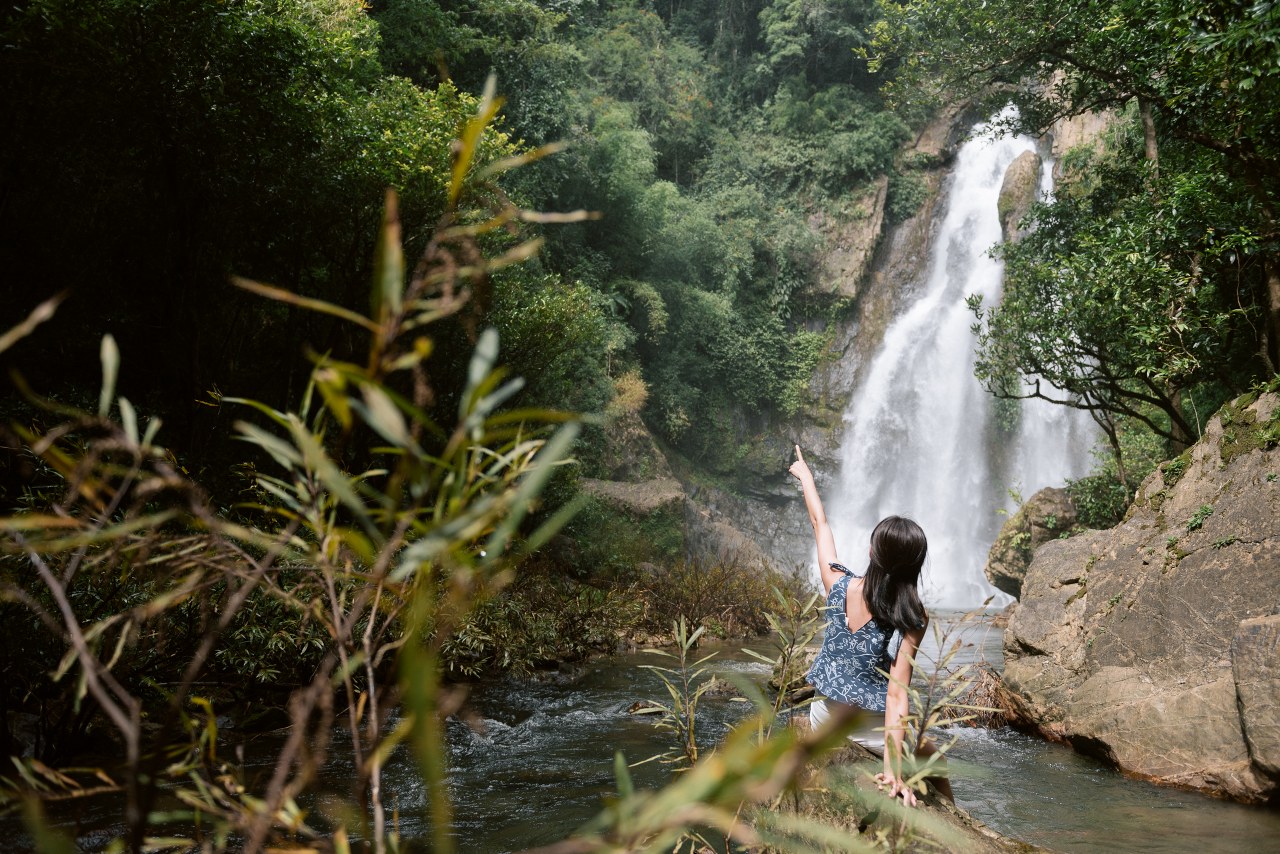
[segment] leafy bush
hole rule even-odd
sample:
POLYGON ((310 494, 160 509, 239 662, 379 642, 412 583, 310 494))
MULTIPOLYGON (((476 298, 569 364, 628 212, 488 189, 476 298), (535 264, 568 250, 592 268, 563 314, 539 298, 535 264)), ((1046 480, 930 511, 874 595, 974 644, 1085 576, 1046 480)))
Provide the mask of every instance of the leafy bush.
POLYGON ((690 626, 702 626, 713 636, 748 636, 766 633, 770 630, 769 616, 775 599, 771 589, 776 586, 792 598, 806 599, 811 590, 811 584, 805 573, 799 569, 786 573, 770 568, 749 569, 731 557, 717 559, 695 558, 670 563, 636 579, 636 592, 645 599, 646 606, 642 628, 655 633, 664 632, 674 623, 684 619, 690 626))
POLYGON ((904 221, 917 213, 928 195, 928 184, 919 172, 912 170, 890 173, 886 205, 886 215, 889 221, 895 223, 904 221))

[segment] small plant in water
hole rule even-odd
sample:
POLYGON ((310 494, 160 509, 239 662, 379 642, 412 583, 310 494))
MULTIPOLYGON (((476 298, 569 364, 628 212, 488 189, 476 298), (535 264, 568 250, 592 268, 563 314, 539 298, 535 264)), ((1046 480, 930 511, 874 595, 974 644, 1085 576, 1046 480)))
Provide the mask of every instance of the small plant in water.
MULTIPOLYGON (((802 654, 812 643, 821 628, 819 601, 821 596, 816 592, 802 601, 799 597, 786 594, 776 586, 772 588, 778 607, 766 615, 774 634, 776 654, 772 658, 750 649, 743 649, 745 653, 770 666, 778 681, 778 689, 772 704, 773 715, 769 720, 770 730, 776 717, 791 700, 792 693, 789 689, 803 664, 802 654)), ((762 735, 770 734, 768 729, 762 735)))
POLYGON ((675 654, 656 649, 647 649, 648 653, 677 659, 674 667, 643 665, 645 669, 653 670, 662 681, 671 699, 670 705, 652 701, 637 713, 661 713, 657 726, 672 733, 676 742, 676 748, 643 760, 640 764, 655 760, 678 766, 691 766, 698 760, 697 727, 697 711, 700 700, 711 685, 711 680, 702 678, 707 672, 705 664, 716 656, 714 652, 691 663, 692 653, 705 629, 700 627, 690 635, 687 622, 683 616, 672 627, 677 650, 675 654))

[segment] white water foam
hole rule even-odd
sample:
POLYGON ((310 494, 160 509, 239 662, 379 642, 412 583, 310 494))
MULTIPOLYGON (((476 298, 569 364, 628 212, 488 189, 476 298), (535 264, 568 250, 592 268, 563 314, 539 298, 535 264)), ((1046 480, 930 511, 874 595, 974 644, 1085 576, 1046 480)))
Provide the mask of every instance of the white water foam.
MULTIPOLYGON (((981 125, 958 151, 924 282, 902 284, 918 293, 891 324, 853 393, 845 415, 842 477, 830 506, 840 555, 853 564, 864 551, 877 520, 894 513, 918 520, 929 538, 930 556, 921 587, 928 607, 973 607, 993 595, 997 605, 1009 600, 988 584, 981 569, 1002 521, 999 511, 1012 509, 1011 488, 1028 497, 1041 488, 1086 474, 1096 430, 1086 413, 1038 401, 1023 401, 1016 435, 999 435, 992 420, 993 399, 973 376, 975 341, 971 328, 975 319, 964 301, 969 294, 981 294, 986 307, 999 304, 1003 268, 987 251, 1002 239, 996 206, 1005 171, 1017 156, 1036 147, 1027 137, 992 138, 981 125)), ((1041 192, 1050 190, 1047 166, 1041 192)))

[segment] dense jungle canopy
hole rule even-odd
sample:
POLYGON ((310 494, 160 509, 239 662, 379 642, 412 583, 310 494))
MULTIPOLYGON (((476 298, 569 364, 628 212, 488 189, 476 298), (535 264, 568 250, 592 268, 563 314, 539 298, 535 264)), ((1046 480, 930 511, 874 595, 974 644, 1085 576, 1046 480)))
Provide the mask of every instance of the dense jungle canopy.
MULTIPOLYGON (((309 689, 304 722, 323 732, 324 693, 341 683, 351 709, 377 694, 401 654, 430 679, 400 685, 417 716, 399 737, 438 747, 435 713, 452 702, 438 678, 529 667, 611 646, 623 620, 717 587, 753 606, 739 622, 764 631, 768 579, 740 588, 732 567, 690 564, 672 520, 619 520, 587 505, 555 555, 542 550, 578 506, 579 479, 601 475, 617 423, 651 434, 686 479, 732 490, 760 435, 805 423, 812 374, 857 306, 820 279, 832 238, 815 223, 867 216, 854 201, 883 186, 887 224, 911 218, 928 195, 927 172, 946 166, 909 146, 946 108, 974 122, 1013 102, 1007 131, 1044 133, 1061 118, 1100 111, 1110 118, 1101 140, 1063 156, 1056 195, 1031 208, 1023 241, 993 248, 1008 272, 1000 305, 974 304, 980 381, 1004 399, 1041 395, 1094 413, 1110 448, 1075 494, 1091 524, 1115 523, 1145 472, 1183 450, 1222 401, 1276 375, 1280 350, 1280 3, 1148 0, 13 0, 0 10, 0 336, 54 294, 66 294, 54 315, 25 337, 0 337, 0 364, 15 379, 0 398, 0 575, 6 636, 0 644, 1 709, 44 719, 40 761, 72 758, 103 721, 78 684, 45 678, 62 664, 117 681, 119 708, 95 692, 130 753, 129 803, 149 804, 161 760, 144 756, 143 712, 164 719, 155 744, 175 737, 196 674, 232 695, 250 685, 309 689), (466 304, 439 310, 423 283, 465 281, 466 304), (297 296, 270 301, 231 282, 264 282, 297 296), (136 416, 162 416, 161 450, 136 416), (637 563, 664 560, 671 574, 639 577, 637 563), (568 413, 590 416, 541 445, 568 413), (493 119, 487 80, 505 100, 493 119), (517 557, 543 570, 511 575, 517 557), (409 318, 406 292, 428 308, 409 318), (68 653, 81 622, 92 635, 68 653)), ((356 797, 369 797, 385 733, 373 727, 356 797)), ((444 772, 424 760, 441 804, 444 772)))
MULTIPOLYGON (((336 322, 266 305, 226 284, 236 274, 350 306, 362 306, 383 189, 397 188, 411 255, 438 218, 451 140, 490 72, 507 99, 498 131, 486 138, 486 158, 563 140, 568 150, 509 176, 504 191, 533 209, 599 211, 599 221, 544 229, 547 246, 537 261, 502 272, 477 309, 503 336, 505 359, 530 382, 520 402, 601 412, 625 375, 645 383, 644 420, 664 441, 715 473, 731 475, 749 419, 797 413, 825 339, 819 328, 849 307, 816 295, 817 259, 826 247, 806 220, 887 172, 892 216, 912 213, 922 186, 899 148, 940 102, 1018 103, 1017 129, 1044 131, 1056 117, 1094 109, 1133 110, 1132 126, 1041 219, 1038 236, 1009 253, 1017 296, 989 322, 982 369, 996 391, 1033 372, 1100 410, 1145 419, 1177 441, 1196 431, 1181 409, 1181 391, 1209 382, 1217 399, 1275 367, 1280 278, 1276 265, 1275 4, 873 2, 437 2, 32 0, 1 12, 4 128, 0 220, 5 303, 18 312, 65 288, 73 295, 48 329, 5 356, 44 394, 92 395, 97 335, 113 332, 124 352, 124 387, 145 410, 165 415, 169 443, 186 465, 221 482, 233 456, 211 395, 233 393, 284 404, 300 395, 308 371, 299 351, 348 353, 354 344, 336 322)), ((436 380, 444 402, 456 386, 466 335, 440 333, 436 380)))

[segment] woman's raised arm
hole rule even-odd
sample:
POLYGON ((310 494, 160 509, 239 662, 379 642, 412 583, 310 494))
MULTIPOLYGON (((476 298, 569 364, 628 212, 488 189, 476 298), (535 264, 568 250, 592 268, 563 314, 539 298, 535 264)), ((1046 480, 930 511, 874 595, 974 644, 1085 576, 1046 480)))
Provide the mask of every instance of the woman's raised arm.
POLYGON ((789 467, 789 472, 799 480, 802 486, 806 508, 814 531, 819 567, 825 591, 829 593, 833 584, 840 576, 839 572, 831 568, 830 564, 837 560, 834 540, 812 473, 804 460, 800 447, 796 445, 796 461, 789 467))

